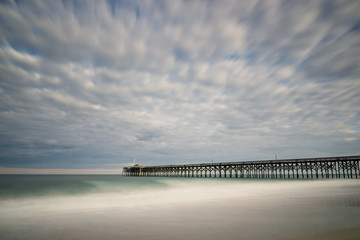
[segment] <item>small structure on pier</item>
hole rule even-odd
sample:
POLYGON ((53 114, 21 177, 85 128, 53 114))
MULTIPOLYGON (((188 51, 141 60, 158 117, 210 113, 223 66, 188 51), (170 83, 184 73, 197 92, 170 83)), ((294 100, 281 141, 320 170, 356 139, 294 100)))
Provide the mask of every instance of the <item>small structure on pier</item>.
POLYGON ((177 177, 221 177, 252 178, 360 178, 360 156, 339 156, 337 157, 309 158, 297 159, 270 160, 258 161, 229 162, 215 163, 188 164, 174 165, 150 166, 144 166, 141 164, 136 164, 131 167, 123 167, 123 174, 126 176, 164 176, 168 177, 172 176, 177 177))

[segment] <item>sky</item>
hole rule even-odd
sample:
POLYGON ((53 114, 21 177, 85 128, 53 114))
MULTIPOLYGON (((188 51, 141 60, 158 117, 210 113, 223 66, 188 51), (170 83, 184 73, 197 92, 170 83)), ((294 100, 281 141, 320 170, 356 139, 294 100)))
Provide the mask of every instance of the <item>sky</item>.
POLYGON ((8 170, 58 169, 88 169, 113 172, 131 164, 134 158, 145 165, 258 160, 291 158, 351 155, 360 155, 360 1, 277 1, 273 0, 255 1, 204 1, 45 1, 0 1, 0 168, 4 173, 8 170))

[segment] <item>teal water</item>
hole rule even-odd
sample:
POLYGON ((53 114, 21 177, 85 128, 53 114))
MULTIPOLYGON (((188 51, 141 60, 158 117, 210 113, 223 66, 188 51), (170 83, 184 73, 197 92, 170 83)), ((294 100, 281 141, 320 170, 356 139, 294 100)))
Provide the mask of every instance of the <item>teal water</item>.
POLYGON ((0 175, 0 239, 152 239, 308 239, 360 239, 360 180, 355 179, 315 180, 277 180, 255 179, 215 179, 181 178, 131 177, 111 175, 0 175))
POLYGON ((145 181, 140 178, 125 178, 119 175, 0 175, 0 199, 15 198, 50 196, 61 196, 78 195, 98 192, 120 192, 129 191, 137 189, 155 188, 165 186, 165 184, 155 178, 150 178, 145 181))

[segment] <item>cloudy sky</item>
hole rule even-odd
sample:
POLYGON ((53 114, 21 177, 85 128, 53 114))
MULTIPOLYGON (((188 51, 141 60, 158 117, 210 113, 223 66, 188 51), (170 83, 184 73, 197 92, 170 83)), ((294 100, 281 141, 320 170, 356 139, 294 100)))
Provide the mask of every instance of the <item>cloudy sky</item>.
POLYGON ((279 158, 311 157, 360 154, 360 1, 352 1, 222 1, 36 1, 0 1, 0 167, 27 169, 118 169, 130 163, 134 157, 145 165, 273 159, 276 153, 279 158))

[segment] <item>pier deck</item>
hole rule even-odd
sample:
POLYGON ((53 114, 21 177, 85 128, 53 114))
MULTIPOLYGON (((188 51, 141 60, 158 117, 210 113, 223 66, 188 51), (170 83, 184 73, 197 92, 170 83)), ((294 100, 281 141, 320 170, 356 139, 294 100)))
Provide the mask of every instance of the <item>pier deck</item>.
POLYGON ((341 178, 360 178, 360 167, 359 169, 360 156, 339 156, 337 157, 305 158, 297 159, 268 160, 256 161, 227 162, 213 163, 188 164, 174 165, 144 166, 123 167, 123 175, 128 176, 145 176, 168 177, 219 177, 254 178, 341 178))

